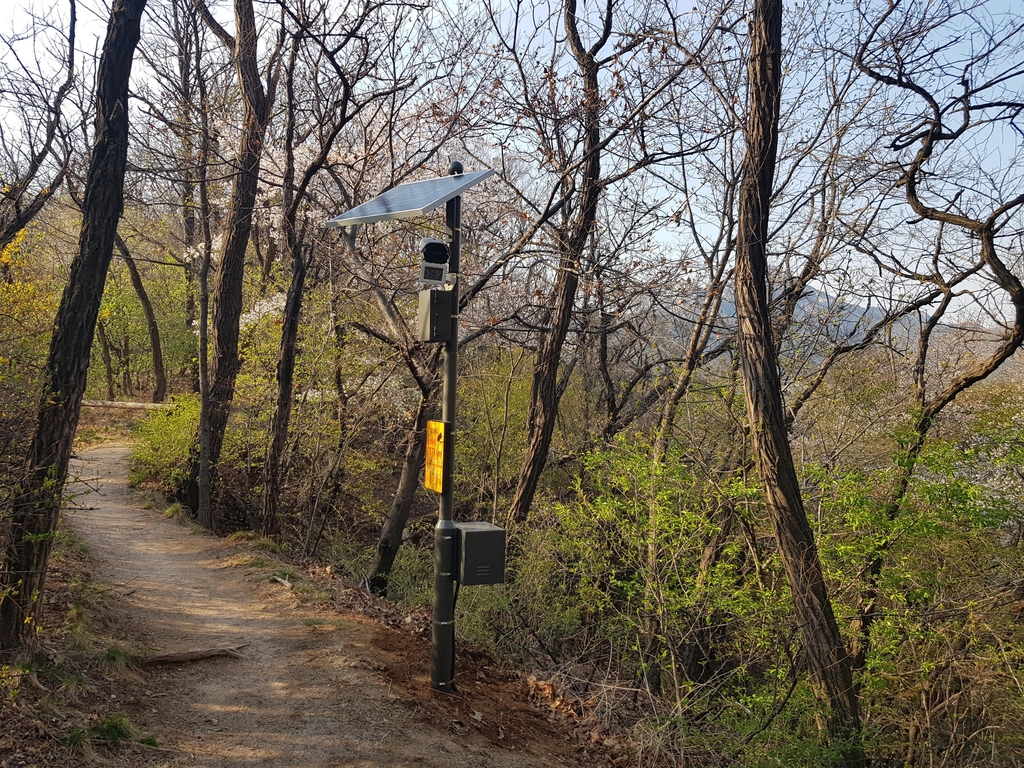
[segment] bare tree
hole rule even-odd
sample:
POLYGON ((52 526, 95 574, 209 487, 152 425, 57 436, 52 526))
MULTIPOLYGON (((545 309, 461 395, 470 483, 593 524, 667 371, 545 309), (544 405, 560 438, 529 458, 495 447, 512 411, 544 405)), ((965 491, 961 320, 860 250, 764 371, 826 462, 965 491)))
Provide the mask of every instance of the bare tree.
POLYGON ((306 278, 316 247, 308 230, 323 226, 319 217, 311 222, 307 213, 300 216, 300 209, 310 209, 310 186, 315 176, 329 164, 338 136, 373 101, 384 99, 412 85, 413 77, 401 75, 391 80, 372 74, 390 69, 381 63, 399 61, 402 38, 398 35, 409 9, 400 7, 394 15, 379 12, 374 6, 367 6, 359 17, 331 21, 327 6, 300 7, 288 12, 294 26, 288 60, 284 72, 285 98, 285 127, 283 139, 282 214, 283 254, 291 263, 291 280, 286 296, 277 369, 277 395, 265 465, 260 524, 265 536, 276 532, 281 465, 287 437, 294 394, 293 383, 300 313, 306 278), (302 169, 297 168, 296 151, 300 145, 310 157, 302 169), (299 118, 299 113, 312 113, 312 123, 299 118), (301 146, 302 137, 307 137, 308 144, 301 146), (329 80, 317 76, 322 72, 329 80))
MULTIPOLYGON (((571 366, 562 367, 563 356, 577 304, 580 275, 587 249, 593 246, 601 197, 611 186, 649 166, 699 150, 701 142, 675 149, 647 145, 641 124, 667 101, 669 94, 711 37, 701 39, 694 54, 687 53, 681 60, 648 60, 647 51, 661 51, 651 44, 652 21, 642 8, 634 18, 613 3, 580 10, 575 0, 567 0, 531 29, 527 19, 514 12, 507 26, 492 12, 499 47, 511 68, 494 100, 500 107, 491 128, 518 137, 525 126, 537 137, 537 151, 542 181, 516 185, 532 223, 509 258, 529 246, 549 256, 550 286, 536 288, 541 298, 527 322, 535 329, 536 355, 527 425, 528 441, 508 519, 525 520, 548 457, 560 401, 568 385, 571 366), (539 50, 546 59, 539 69, 534 65, 539 50), (655 78, 638 76, 639 69, 655 78)), ((507 182, 516 184, 514 169, 522 155, 510 149, 502 172, 507 182)))
MULTIPOLYGON (((566 0, 564 7, 565 38, 581 79, 580 116, 582 143, 579 174, 565 177, 566 186, 573 186, 573 206, 556 235, 558 260, 555 280, 551 295, 547 328, 538 346, 527 421, 529 436, 516 491, 509 514, 510 519, 520 521, 526 518, 548 455, 560 398, 565 389, 566 379, 559 377, 561 354, 575 305, 582 255, 596 223, 598 201, 602 190, 601 168, 600 69, 611 61, 607 58, 602 61, 600 55, 610 39, 614 28, 612 5, 609 1, 596 38, 586 44, 581 36, 576 0, 566 0)), ((548 151, 555 157, 561 138, 556 134, 548 151)), ((565 166, 570 158, 563 156, 556 161, 565 166)))
MULTIPOLYGON (((914 411, 894 487, 883 512, 891 523, 899 517, 917 464, 938 415, 968 388, 989 377, 1024 344, 1024 285, 1012 269, 1021 257, 1008 246, 1021 230, 1024 195, 1019 190, 1019 168, 989 168, 976 176, 973 154, 979 146, 974 137, 995 132, 1021 145, 1015 122, 1024 110, 1020 95, 1024 74, 1019 52, 1024 36, 1024 23, 1019 16, 993 17, 984 15, 974 5, 951 2, 930 10, 892 5, 876 11, 866 2, 860 10, 864 26, 855 59, 860 70, 900 101, 903 109, 882 125, 894 158, 883 169, 891 193, 901 190, 912 214, 909 229, 926 229, 932 245, 916 262, 870 242, 866 230, 858 232, 858 243, 880 269, 902 282, 930 285, 940 299, 922 322, 911 369, 914 411), (958 311, 957 304, 968 298, 980 303, 989 291, 993 296, 981 306, 991 326, 973 346, 975 352, 945 375, 931 365, 943 324, 958 311), (979 43, 973 46, 945 45, 945 36, 951 29, 979 43), (1016 177, 1017 185, 1005 181, 1016 177)), ((854 647, 856 663, 864 664, 870 643, 870 630, 880 611, 879 582, 891 542, 883 541, 871 554, 854 624, 858 637, 854 647)))
POLYGON ((41 18, 33 18, 33 27, 23 34, 3 35, 0 44, 9 53, 0 64, 0 78, 4 83, 0 104, 4 112, 4 123, 0 130, 0 181, 3 185, 0 200, 0 250, 6 247, 61 187, 71 161, 71 145, 66 141, 68 129, 64 124, 64 104, 75 83, 75 38, 77 22, 77 0, 70 0, 67 28, 59 31, 67 47, 65 54, 55 51, 53 60, 30 62, 18 51, 19 45, 28 39, 34 47, 50 40, 51 26, 41 18), (59 86, 53 90, 45 71, 54 61, 61 62, 66 74, 59 86))
MULTIPOLYGON (((201 369, 208 366, 209 327, 197 317, 204 311, 209 315, 209 284, 202 285, 200 277, 209 267, 214 212, 210 197, 220 198, 232 160, 221 156, 217 132, 210 124, 236 108, 237 95, 232 93, 231 82, 233 74, 228 52, 208 33, 194 0, 171 0, 150 9, 157 22, 140 45, 140 57, 147 67, 147 77, 140 83, 134 95, 142 104, 143 120, 137 121, 131 161, 142 179, 137 202, 140 212, 153 210, 155 201, 179 212, 178 220, 159 241, 169 263, 180 264, 185 282, 185 328, 196 337, 194 361, 188 366, 194 392, 200 392, 201 369)), ((157 240, 152 231, 138 232, 149 220, 145 213, 134 234, 147 241, 157 240)))
POLYGON ((261 74, 258 59, 259 32, 252 0, 235 0, 235 35, 230 34, 211 14, 202 0, 197 0, 197 5, 207 26, 231 53, 235 66, 242 103, 241 131, 232 175, 233 179, 212 297, 213 343, 214 349, 209 396, 202 404, 200 433, 207 429, 209 437, 209 453, 203 457, 199 436, 194 448, 190 471, 179 492, 192 510, 204 509, 199 521, 205 528, 216 529, 220 523, 212 509, 206 513, 208 503, 200 499, 200 486, 207 487, 211 480, 199 477, 200 469, 208 463, 212 474, 218 462, 233 398, 236 378, 241 365, 239 353, 239 324, 242 308, 242 282, 263 153, 266 129, 271 117, 279 73, 280 55, 284 39, 283 32, 277 38, 266 61, 265 71, 261 74))
POLYGON ((826 692, 830 704, 829 731, 836 745, 839 766, 860 766, 864 764, 858 703, 849 655, 841 637, 828 594, 812 530, 808 522, 790 448, 769 306, 767 258, 770 207, 776 163, 782 77, 782 0, 756 0, 748 23, 751 43, 748 66, 749 100, 746 134, 747 147, 738 204, 735 292, 739 347, 755 461, 766 496, 766 502, 788 580, 808 664, 826 692))

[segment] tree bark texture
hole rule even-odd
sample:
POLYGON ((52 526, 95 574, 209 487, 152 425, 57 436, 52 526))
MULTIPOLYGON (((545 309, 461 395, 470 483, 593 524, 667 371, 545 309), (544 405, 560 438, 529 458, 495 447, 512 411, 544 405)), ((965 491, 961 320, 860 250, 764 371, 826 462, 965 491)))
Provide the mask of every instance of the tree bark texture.
POLYGON ((781 83, 781 52, 782 0, 756 0, 750 22, 751 49, 748 66, 749 106, 745 154, 739 200, 735 293, 739 346, 755 460, 764 490, 767 506, 792 595, 796 617, 802 632, 805 659, 812 673, 825 690, 830 704, 829 732, 839 753, 838 766, 863 766, 858 705, 849 656, 840 634, 828 595, 812 530, 807 519, 788 439, 779 370, 771 327, 766 256, 770 202, 777 152, 781 83))
MULTIPOLYGON (((578 211, 562 236, 557 276, 552 297, 553 310, 548 331, 540 341, 534 371, 528 415, 528 439, 515 494, 509 514, 509 521, 523 521, 527 517, 543 470, 546 464, 555 426, 560 397, 558 375, 562 352, 576 300, 581 256, 595 225, 601 188, 600 179, 600 116, 599 65, 596 54, 605 41, 604 37, 590 49, 585 49, 579 35, 575 0, 565 0, 565 27, 569 44, 583 78, 584 90, 581 108, 584 122, 584 160, 581 179, 578 211)), ((605 37, 611 26, 611 10, 609 6, 605 37)))
POLYGON ((107 273, 112 256, 117 225, 123 208, 123 191, 129 133, 128 102, 130 73, 146 0, 115 0, 111 10, 97 77, 97 110, 94 145, 86 178, 79 246, 56 316, 44 377, 44 385, 35 432, 28 452, 24 479, 14 491, 10 532, 0 573, 0 649, 30 648, 35 643, 35 631, 44 588, 47 565, 60 510, 63 491, 89 365, 90 353, 107 273))

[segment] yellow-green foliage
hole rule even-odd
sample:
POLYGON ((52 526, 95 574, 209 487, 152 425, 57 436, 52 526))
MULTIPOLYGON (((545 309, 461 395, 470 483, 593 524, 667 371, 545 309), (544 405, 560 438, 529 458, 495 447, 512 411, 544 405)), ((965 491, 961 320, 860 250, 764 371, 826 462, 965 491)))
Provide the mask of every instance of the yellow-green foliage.
MULTIPOLYGON (((712 456, 708 445, 673 444, 662 466, 653 470, 648 442, 630 437, 586 455, 574 499, 557 504, 536 504, 530 524, 512 529, 508 586, 463 604, 462 622, 474 637, 515 655, 539 658, 574 675, 606 675, 642 690, 647 714, 637 734, 672 752, 692 750, 743 765, 826 765, 836 747, 822 737, 823 700, 801 659, 800 634, 793 625, 787 584, 756 479, 745 467, 694 461, 694 455, 712 456), (705 567, 712 541, 719 547, 712 567, 705 567)), ((1024 695, 1018 670, 1024 658, 1022 518, 1018 469, 1024 462, 1024 419, 1003 404, 970 417, 953 412, 917 461, 905 496, 894 510, 891 501, 901 463, 901 434, 890 434, 896 460, 879 468, 804 463, 801 478, 839 625, 848 641, 856 639, 850 622, 869 583, 869 565, 876 556, 883 558, 866 667, 857 674, 868 753, 881 764, 929 764, 951 754, 956 766, 1013 765, 1024 746, 1024 695)), ((609 713, 622 711, 621 693, 598 697, 609 713)))
MULTIPOLYGON (((127 267, 121 259, 115 259, 111 264, 105 284, 98 320, 103 323, 110 344, 116 397, 127 395, 122 388, 125 374, 130 376, 133 388, 137 386, 144 392, 152 385, 153 367, 150 335, 142 305, 132 284, 127 267)), ((175 375, 190 368, 197 351, 197 335, 187 329, 183 309, 185 302, 186 283, 181 267, 160 263, 173 259, 164 248, 156 246, 143 247, 141 243, 130 241, 129 246, 136 257, 140 257, 136 264, 157 321, 164 366, 173 388, 184 389, 184 381, 175 381, 175 375)), ((106 374, 100 339, 98 332, 94 338, 86 396, 106 399, 106 374)))
POLYGON ((521 350, 508 350, 498 347, 478 353, 467 361, 459 376, 459 417, 456 464, 456 483, 466 496, 474 499, 479 514, 497 517, 503 508, 503 496, 513 489, 526 439, 526 421, 529 399, 532 356, 521 350))
POLYGON ((197 432, 200 407, 198 397, 188 395, 174 397, 171 409, 154 412, 139 423, 135 432, 136 439, 131 460, 131 479, 133 483, 155 481, 167 488, 175 488, 188 470, 189 451, 197 432))
MULTIPOLYGON (((612 650, 625 674, 642 677, 658 676, 680 682, 705 675, 724 675, 719 685, 746 685, 750 665, 764 668, 761 649, 783 645, 787 601, 773 581, 761 582, 739 539, 729 537, 715 566, 702 572, 701 561, 707 541, 720 530, 720 508, 736 508, 750 495, 742 485, 728 484, 716 489, 673 457, 654 472, 645 446, 621 441, 618 446, 588 455, 574 501, 558 505, 526 533, 515 569, 525 611, 545 611, 541 624, 550 624, 550 644, 559 645, 567 638, 595 632, 612 650), (704 644, 696 660, 681 651, 689 644, 704 644)), ((681 702, 695 693, 683 685, 673 694, 681 702)), ((738 516, 746 513, 736 509, 729 530, 739 528, 738 516)))
POLYGON ((0 404, 0 418, 6 417, 8 409, 30 402, 34 404, 36 376, 46 352, 51 328, 59 297, 59 287, 49 276, 34 273, 30 266, 30 246, 24 229, 0 254, 0 303, 0 404))

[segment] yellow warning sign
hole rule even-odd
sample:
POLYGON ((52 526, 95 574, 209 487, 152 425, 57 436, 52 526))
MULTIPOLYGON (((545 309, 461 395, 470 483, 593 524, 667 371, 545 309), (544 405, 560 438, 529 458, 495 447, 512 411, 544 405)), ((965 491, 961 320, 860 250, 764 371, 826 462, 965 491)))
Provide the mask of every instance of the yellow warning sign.
POLYGON ((447 423, 439 421, 428 421, 426 433, 426 444, 424 482, 426 488, 443 494, 444 466, 444 444, 447 437, 447 423))

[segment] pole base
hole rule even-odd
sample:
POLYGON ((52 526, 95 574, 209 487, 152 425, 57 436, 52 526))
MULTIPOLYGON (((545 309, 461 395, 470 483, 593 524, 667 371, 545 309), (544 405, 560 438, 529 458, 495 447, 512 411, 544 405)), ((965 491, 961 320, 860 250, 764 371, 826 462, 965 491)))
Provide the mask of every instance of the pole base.
POLYGON ((432 682, 432 691, 438 693, 449 695, 455 695, 459 693, 453 681, 447 682, 432 682))

